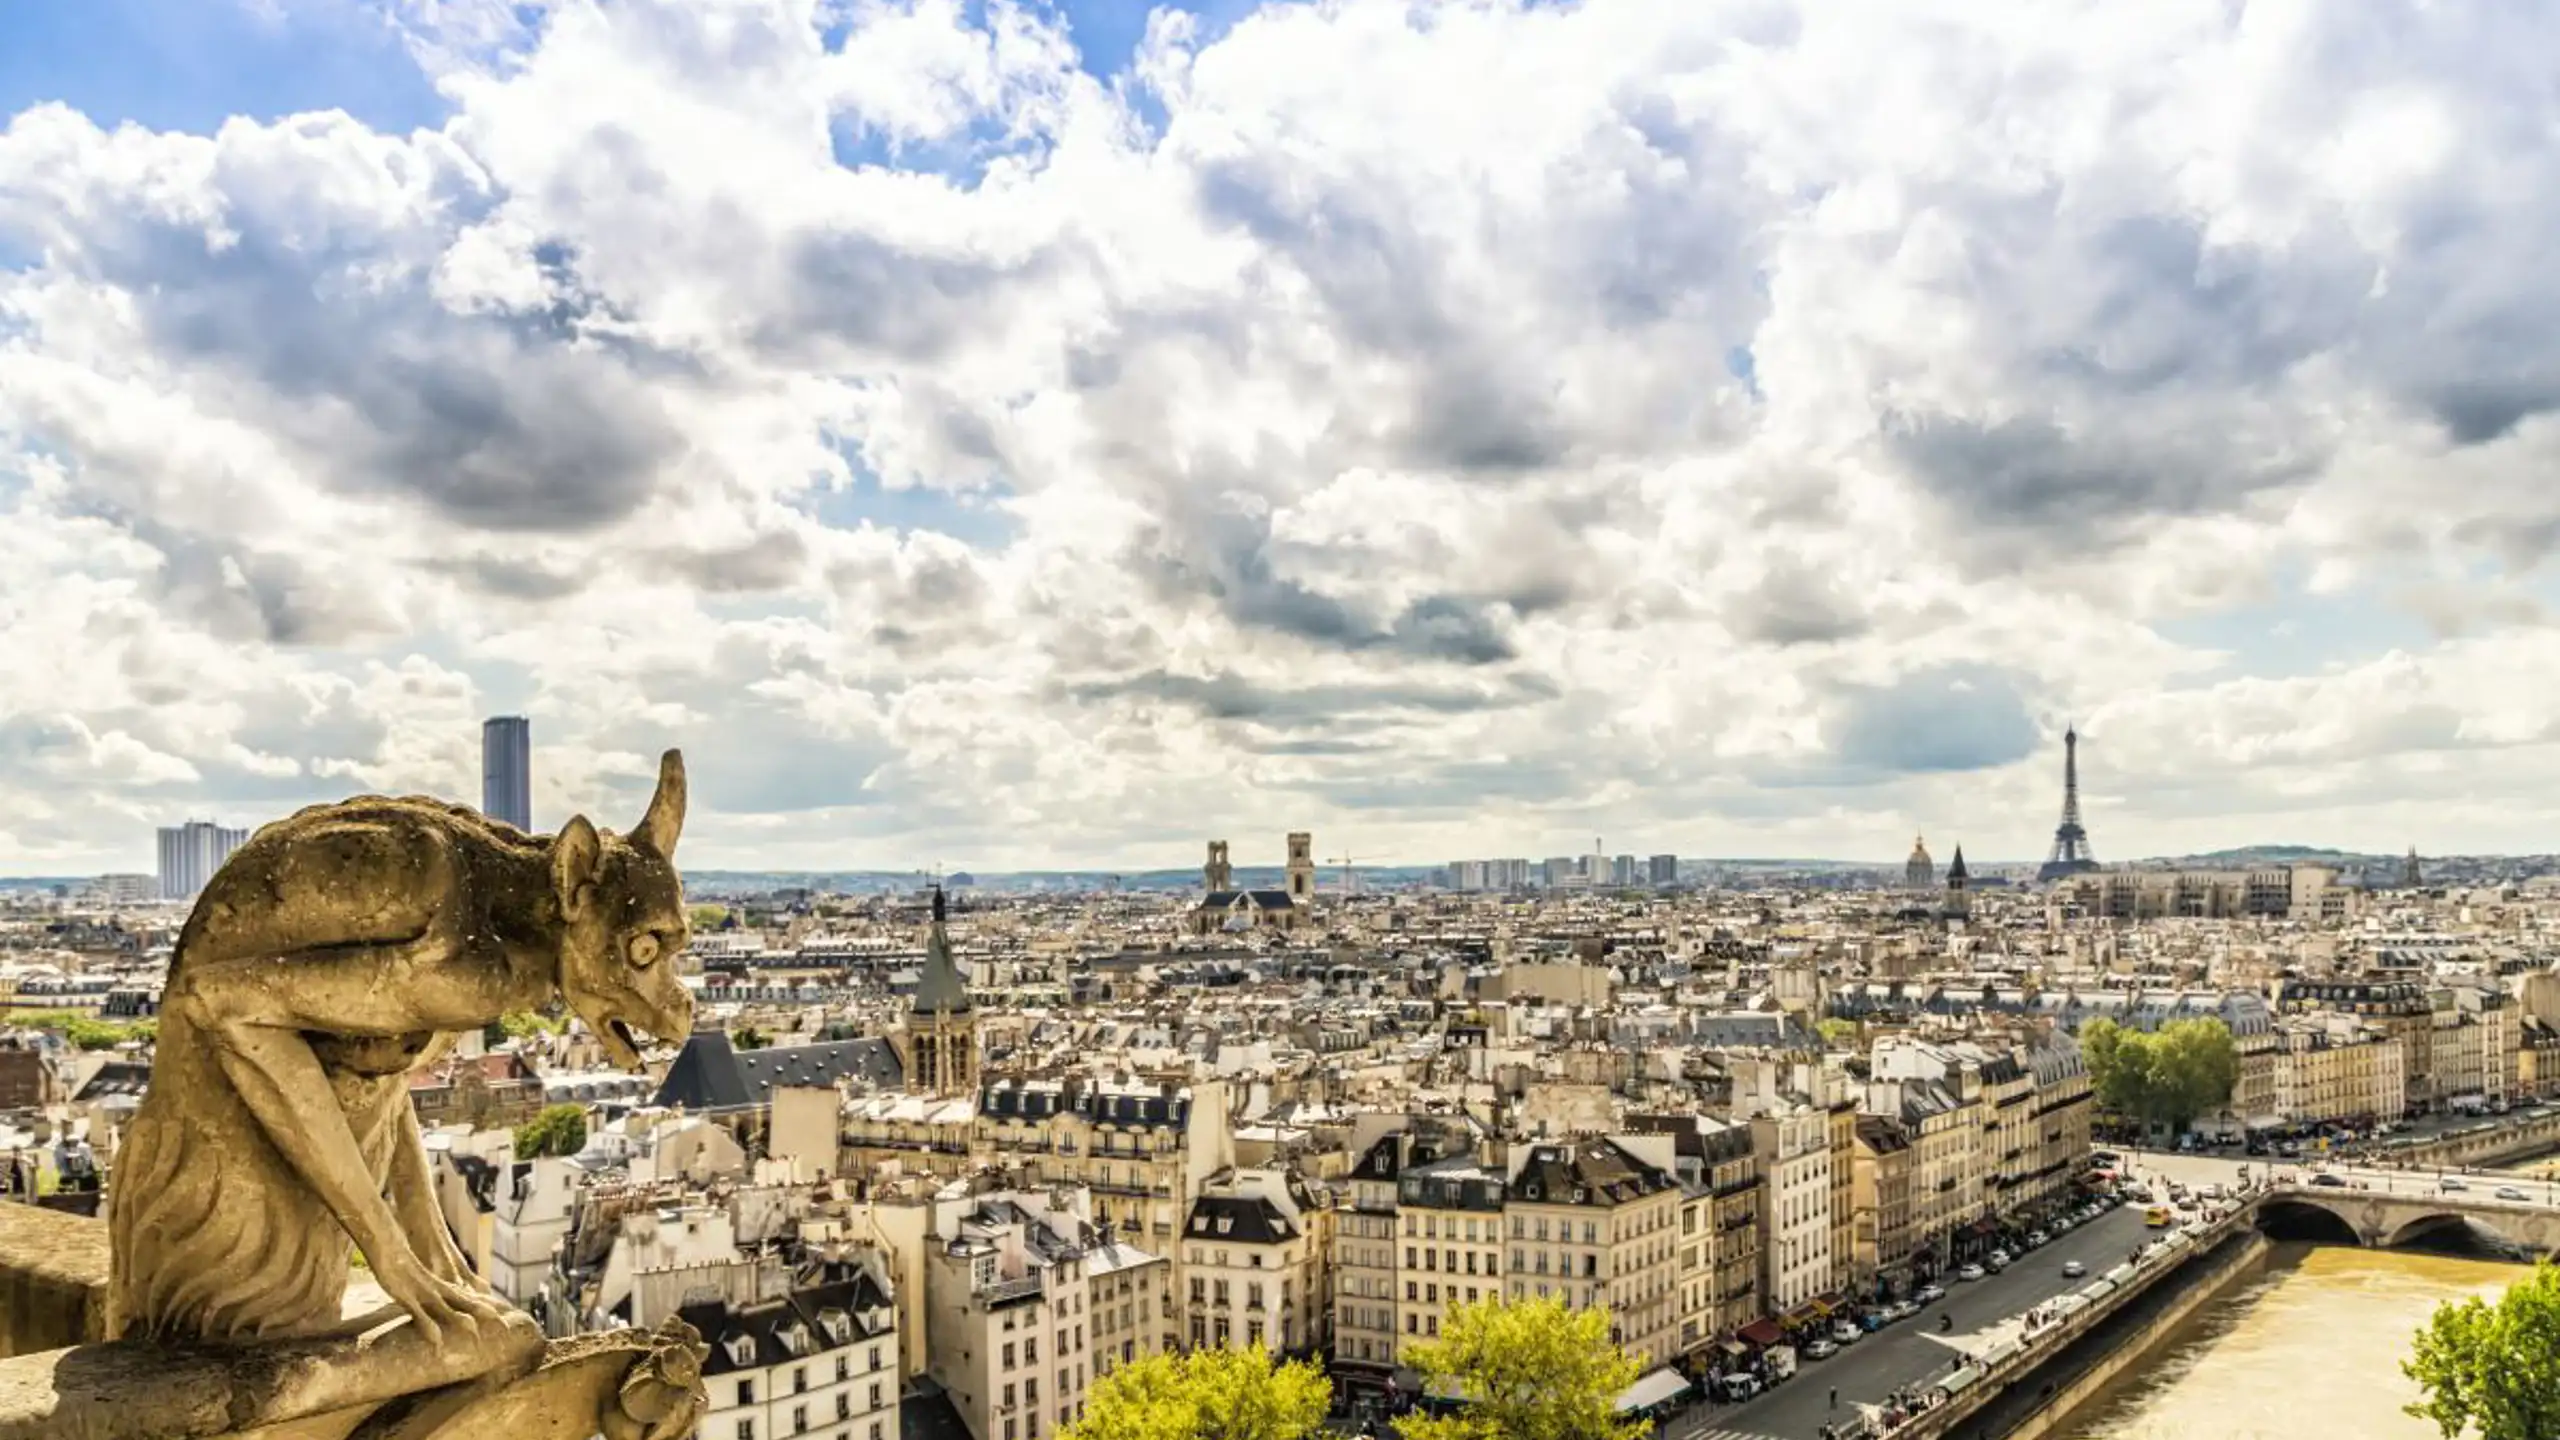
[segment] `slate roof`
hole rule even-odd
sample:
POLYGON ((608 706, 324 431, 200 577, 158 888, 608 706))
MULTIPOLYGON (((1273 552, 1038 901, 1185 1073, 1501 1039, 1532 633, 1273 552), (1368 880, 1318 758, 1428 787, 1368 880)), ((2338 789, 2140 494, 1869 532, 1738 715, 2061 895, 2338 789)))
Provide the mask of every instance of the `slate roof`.
POLYGON ((1186 1238, 1252 1245, 1277 1245, 1295 1236, 1296 1226, 1273 1203, 1259 1196, 1202 1196, 1195 1200, 1183 1232, 1186 1238))
POLYGON ((769 1104, 774 1085, 827 1086, 849 1076, 888 1089, 903 1082, 903 1066, 888 1041, 875 1037, 740 1052, 723 1030, 709 1029, 695 1031, 672 1063, 652 1103, 659 1106, 680 1106, 690 1113, 714 1113, 769 1104))
POLYGON ((1671 1175, 1653 1167, 1609 1140, 1597 1140, 1533 1146, 1530 1161, 1514 1176, 1511 1197, 1529 1203, 1612 1206, 1637 1200, 1676 1184, 1671 1175))
POLYGON ((1188 1090, 1177 1089, 1170 1097, 1158 1090, 1130 1091, 1081 1088, 1071 1101, 1061 1085, 1004 1078, 990 1082, 980 1091, 979 1114, 998 1119, 1042 1120, 1072 1110, 1092 1123, 1131 1126, 1183 1128, 1187 1126, 1193 1104, 1188 1090))
POLYGON ((152 1067, 145 1062, 111 1061, 99 1067, 74 1097, 75 1102, 92 1102, 116 1096, 139 1097, 148 1089, 152 1067))
POLYGON ((913 995, 913 1011, 918 1014, 956 1015, 969 1013, 974 1007, 966 982, 952 955, 944 923, 937 918, 931 925, 927 939, 925 959, 913 995))
POLYGON ((795 1359, 881 1338, 890 1333, 890 1323, 875 1331, 863 1324, 863 1313, 888 1309, 890 1301, 879 1285, 866 1274, 852 1279, 798 1289, 784 1298, 743 1306, 714 1302, 681 1306, 679 1313, 711 1347, 701 1369, 706 1377, 744 1370, 759 1370, 795 1359), (849 1327, 847 1340, 840 1346, 828 1336, 820 1320, 827 1311, 841 1311, 849 1327), (742 1363, 734 1342, 742 1337, 753 1341, 752 1353, 742 1363), (795 1322, 805 1331, 804 1343, 795 1348, 788 1333, 795 1322))

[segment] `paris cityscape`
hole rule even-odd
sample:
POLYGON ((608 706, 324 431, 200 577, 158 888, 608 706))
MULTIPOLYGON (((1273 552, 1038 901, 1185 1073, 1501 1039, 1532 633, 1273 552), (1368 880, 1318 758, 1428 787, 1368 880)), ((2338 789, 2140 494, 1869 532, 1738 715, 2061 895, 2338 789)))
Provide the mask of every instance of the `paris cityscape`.
POLYGON ((2560 9, 2440 0, 91 0, 0 6, 0 1433, 10 1440, 2560 1440, 2560 724, 2560 297, 2544 238, 2560 232, 2560 9))

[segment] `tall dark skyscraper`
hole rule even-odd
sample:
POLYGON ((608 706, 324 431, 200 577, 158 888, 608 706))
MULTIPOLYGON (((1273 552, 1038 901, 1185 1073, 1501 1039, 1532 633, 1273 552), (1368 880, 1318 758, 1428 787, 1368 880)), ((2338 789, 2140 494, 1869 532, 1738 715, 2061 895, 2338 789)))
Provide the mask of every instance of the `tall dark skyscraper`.
POLYGON ((531 760, 529 719, 517 716, 498 716, 483 722, 483 814, 527 831, 532 831, 530 800, 531 760))

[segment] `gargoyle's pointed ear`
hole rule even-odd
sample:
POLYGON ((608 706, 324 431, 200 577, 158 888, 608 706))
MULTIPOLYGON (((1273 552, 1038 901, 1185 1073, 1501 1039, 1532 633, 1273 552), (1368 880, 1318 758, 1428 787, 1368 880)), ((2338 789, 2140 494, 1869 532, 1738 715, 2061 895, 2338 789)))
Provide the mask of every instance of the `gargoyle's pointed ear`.
POLYGON ((687 807, 687 781, 680 750, 669 749, 662 757, 659 781, 646 814, 631 837, 634 843, 650 850, 664 860, 673 858, 687 807))
POLYGON ((582 815, 572 817, 553 838, 550 859, 555 893, 565 918, 579 919, 594 901, 595 891, 601 877, 601 841, 596 828, 582 815))

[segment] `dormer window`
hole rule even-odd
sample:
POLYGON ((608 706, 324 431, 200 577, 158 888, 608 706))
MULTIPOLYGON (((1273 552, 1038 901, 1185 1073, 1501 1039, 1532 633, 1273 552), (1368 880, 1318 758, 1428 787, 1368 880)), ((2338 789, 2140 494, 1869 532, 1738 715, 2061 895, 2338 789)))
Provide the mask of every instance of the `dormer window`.
POLYGON ((756 1346, 752 1336, 740 1335, 731 1340, 728 1347, 733 1363, 743 1368, 755 1364, 756 1346))

